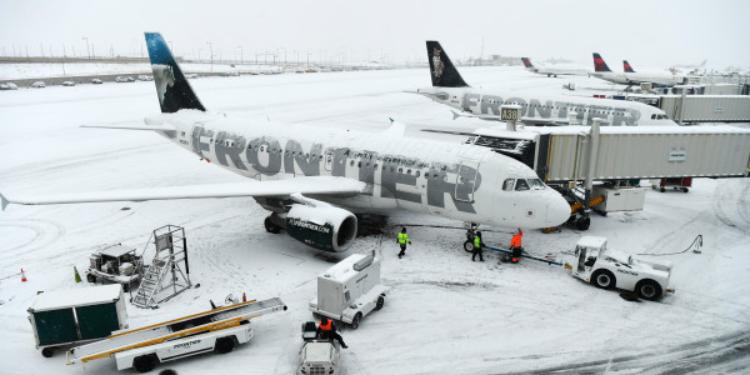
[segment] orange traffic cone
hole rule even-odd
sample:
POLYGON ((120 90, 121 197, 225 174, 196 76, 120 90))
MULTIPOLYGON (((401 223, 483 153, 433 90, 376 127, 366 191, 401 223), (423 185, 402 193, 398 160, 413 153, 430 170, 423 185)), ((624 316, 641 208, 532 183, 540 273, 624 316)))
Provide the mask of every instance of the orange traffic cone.
POLYGON ((244 291, 242 297, 242 302, 247 302, 247 299, 246 294, 244 291))
POLYGON ((21 270, 21 282, 27 282, 28 280, 25 274, 25 272, 22 267, 21 270))

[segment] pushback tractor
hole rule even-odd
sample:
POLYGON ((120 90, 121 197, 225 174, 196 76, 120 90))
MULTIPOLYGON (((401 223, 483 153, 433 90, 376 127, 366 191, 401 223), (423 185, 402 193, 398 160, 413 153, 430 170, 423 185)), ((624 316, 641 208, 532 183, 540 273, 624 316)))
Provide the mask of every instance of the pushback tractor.
POLYGON ((578 242, 575 249, 573 263, 565 263, 564 267, 575 277, 604 289, 618 289, 636 293, 641 298, 648 300, 658 300, 667 292, 673 293, 674 289, 670 284, 670 279, 672 268, 671 263, 648 260, 607 248, 607 239, 602 237, 584 236, 578 242))

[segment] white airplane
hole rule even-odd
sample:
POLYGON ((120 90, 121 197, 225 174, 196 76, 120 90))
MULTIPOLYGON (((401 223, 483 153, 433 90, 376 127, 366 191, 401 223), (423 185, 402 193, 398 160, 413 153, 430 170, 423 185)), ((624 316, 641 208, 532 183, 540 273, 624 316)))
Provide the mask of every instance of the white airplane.
POLYGON ((375 133, 267 123, 253 123, 207 112, 194 93, 160 34, 145 33, 146 40, 162 114, 148 119, 141 125, 98 125, 89 127, 154 131, 190 152, 240 175, 261 181, 84 193, 59 194, 45 197, 0 196, 3 210, 9 204, 37 205, 100 202, 242 197, 252 197, 263 207, 272 212, 264 221, 268 232, 277 233, 284 227, 292 237, 316 249, 331 252, 345 252, 357 235, 359 213, 386 215, 398 210, 437 215, 461 221, 511 228, 540 228, 557 226, 568 220, 571 208, 560 194, 543 183, 532 170, 522 163, 484 147, 405 137, 403 124, 395 122, 385 131, 375 133))
POLYGON ((526 57, 521 57, 522 61, 526 69, 531 72, 538 74, 545 75, 548 77, 556 77, 560 75, 576 75, 585 76, 591 72, 584 69, 572 67, 560 66, 536 66, 532 64, 530 58, 526 57))
POLYGON ((503 104, 517 104, 521 106, 521 122, 533 125, 591 125, 595 118, 603 119, 603 125, 624 126, 651 125, 676 125, 661 109, 633 101, 592 98, 573 96, 522 95, 510 91, 485 93, 466 84, 444 50, 437 41, 426 41, 432 84, 433 88, 420 88, 416 92, 437 102, 454 108, 454 119, 458 117, 471 117, 497 121, 501 120, 500 109, 503 104))
POLYGON ((677 75, 669 73, 651 72, 653 73, 641 73, 635 72, 627 61, 623 61, 625 69, 623 73, 612 72, 604 60, 599 53, 593 53, 594 71, 591 75, 598 78, 614 83, 626 85, 629 87, 643 83, 650 83, 655 86, 670 87, 676 85, 687 83, 687 77, 681 75, 677 75))

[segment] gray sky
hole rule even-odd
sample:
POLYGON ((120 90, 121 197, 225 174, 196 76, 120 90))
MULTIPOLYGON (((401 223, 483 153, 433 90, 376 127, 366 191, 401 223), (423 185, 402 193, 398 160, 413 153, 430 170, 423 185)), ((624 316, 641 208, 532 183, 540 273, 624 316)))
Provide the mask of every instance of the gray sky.
POLYGON ((424 39, 438 39, 454 59, 480 55, 484 41, 484 54, 527 55, 535 58, 562 57, 590 65, 592 51, 599 51, 612 66, 619 66, 622 59, 627 58, 634 66, 663 67, 679 63, 697 63, 707 58, 710 68, 729 65, 750 66, 750 30, 747 25, 750 1, 730 0, 702 1, 693 0, 665 1, 620 0, 616 1, 574 0, 567 1, 531 0, 500 1, 446 0, 431 1, 387 0, 365 2, 353 0, 181 1, 122 1, 0 0, 0 51, 11 55, 14 47, 19 54, 39 55, 41 48, 59 55, 64 43, 70 55, 72 47, 79 56, 85 54, 87 37, 99 54, 109 55, 111 46, 117 54, 140 55, 143 46, 142 31, 160 31, 179 55, 207 56, 211 41, 216 57, 239 58, 241 45, 245 59, 265 51, 277 51, 282 60, 285 49, 289 60, 304 59, 307 53, 348 60, 376 59, 384 55, 391 61, 424 59, 424 39))

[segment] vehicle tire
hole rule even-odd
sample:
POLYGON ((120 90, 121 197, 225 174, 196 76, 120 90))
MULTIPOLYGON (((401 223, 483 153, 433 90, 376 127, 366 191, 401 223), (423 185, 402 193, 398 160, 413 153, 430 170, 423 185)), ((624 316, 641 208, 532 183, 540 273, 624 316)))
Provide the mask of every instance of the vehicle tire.
POLYGON ((54 348, 50 347, 46 347, 42 349, 41 354, 44 356, 42 357, 48 358, 52 357, 54 354, 54 348))
POLYGON ((583 231, 585 231, 589 229, 591 222, 590 218, 589 216, 585 216, 580 218, 575 221, 575 225, 576 229, 583 231))
POLYGON ((274 234, 278 234, 279 233, 281 229, 278 225, 274 224, 270 218, 271 217, 266 217, 264 221, 264 226, 267 232, 274 234))
POLYGON ((597 287, 604 289, 613 289, 616 284, 616 280, 614 275, 610 271, 604 270, 598 270, 592 275, 591 282, 597 287))
POLYGON ((665 187, 661 187, 659 191, 663 193, 666 192, 666 188, 665 187))
POLYGON ((464 242, 463 247, 464 250, 469 253, 473 252, 473 247, 474 249, 473 242, 469 240, 468 240, 464 242))
POLYGON ((686 187, 684 187, 681 189, 683 193, 688 193, 689 189, 686 187))
POLYGON ((383 295, 379 296, 376 302, 375 310, 377 311, 382 309, 383 305, 384 307, 385 299, 383 295))
POLYGON ((153 370, 156 366, 158 362, 158 357, 154 354, 147 354, 149 355, 144 355, 137 357, 133 360, 133 366, 137 371, 142 373, 147 372, 153 370))
POLYGON ((89 283, 95 283, 97 280, 96 276, 92 275, 93 274, 88 274, 87 273, 86 278, 89 283))
POLYGON ((662 293, 662 289, 659 284, 652 280, 642 280, 637 283, 636 287, 636 291, 639 297, 643 299, 653 301, 657 300, 661 297, 662 293))
POLYGON ((358 328, 362 318, 362 315, 359 311, 355 316, 351 324, 350 325, 351 328, 356 330, 358 328))
POLYGON ((224 337, 217 339, 215 346, 215 352, 222 354, 228 353, 232 351, 236 345, 236 342, 234 336, 230 336, 228 337, 224 337))

